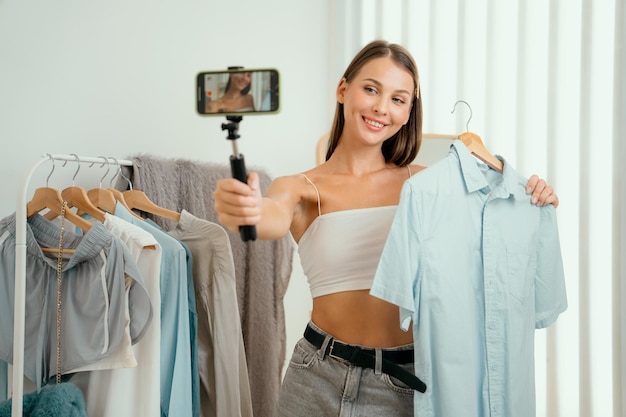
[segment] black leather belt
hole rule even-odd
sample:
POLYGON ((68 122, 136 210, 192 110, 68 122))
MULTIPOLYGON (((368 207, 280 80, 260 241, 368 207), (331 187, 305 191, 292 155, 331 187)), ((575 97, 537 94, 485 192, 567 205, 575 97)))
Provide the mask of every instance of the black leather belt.
MULTIPOLYGON (((413 374, 398 366, 398 364, 414 363, 414 352, 411 348, 410 350, 386 351, 382 351, 382 356, 381 371, 401 381, 409 387, 422 393, 426 391, 426 384, 413 374)), ((324 353, 326 355, 343 359, 354 365, 365 368, 376 369, 376 353, 375 349, 367 349, 342 343, 331 338, 324 353)), ((308 324, 304 333, 304 338, 318 349, 322 347, 325 339, 324 335, 318 332, 308 324)))

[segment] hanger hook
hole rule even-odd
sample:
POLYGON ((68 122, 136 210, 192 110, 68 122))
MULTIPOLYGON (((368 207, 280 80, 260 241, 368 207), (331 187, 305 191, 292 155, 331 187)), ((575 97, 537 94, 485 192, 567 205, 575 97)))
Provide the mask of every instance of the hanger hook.
POLYGON ((50 153, 46 153, 45 155, 47 155, 52 162, 52 168, 49 174, 46 179, 46 187, 48 187, 49 181, 50 178, 55 169, 55 160, 50 153))
POLYGON ((454 112, 458 103, 464 103, 468 108, 470 112, 470 115, 467 121, 466 122, 466 131, 469 131, 469 122, 471 121, 473 113, 472 112, 471 106, 466 101, 462 100, 458 100, 454 105, 453 109, 452 109, 451 113, 455 113, 454 112))
POLYGON ((99 187, 100 188, 102 188, 102 183, 104 180, 104 179, 108 174, 110 170, 110 164, 108 158, 107 158, 103 156, 99 156, 99 158, 102 158, 104 162, 103 163, 101 166, 102 168, 105 164, 107 165, 107 169, 105 173, 100 180, 99 187))
MULTIPOLYGON (((77 168, 72 179, 72 185, 73 187, 75 183, 75 179, 80 169, 80 162, 81 162, 79 158, 76 154, 73 153, 69 155, 73 155, 76 160, 77 164, 77 168)), ((66 161, 63 166, 65 166, 65 165, 67 161, 66 161)))
POLYGON ((124 175, 122 169, 121 165, 117 159, 113 157, 110 158, 113 159, 118 166, 118 171, 117 171, 115 176, 111 179, 111 185, 114 178, 116 178, 118 174, 122 176, 127 181, 129 186, 129 190, 132 190, 132 183, 130 179, 124 175))
MULTIPOLYGON (((110 180, 109 185, 112 189, 113 187, 113 181, 116 179, 119 174, 121 170, 119 169, 117 170, 116 170, 114 174, 110 180)), ((116 159, 112 157, 109 158, 112 159, 116 162, 116 164, 119 166, 116 159)))

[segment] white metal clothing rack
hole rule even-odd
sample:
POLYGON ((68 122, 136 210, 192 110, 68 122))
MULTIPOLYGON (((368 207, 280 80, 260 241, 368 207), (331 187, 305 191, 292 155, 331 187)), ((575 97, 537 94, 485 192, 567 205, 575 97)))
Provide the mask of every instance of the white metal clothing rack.
POLYGON ((88 157, 59 154, 46 154, 33 165, 23 178, 21 186, 18 192, 16 211, 16 242, 15 255, 16 269, 15 274, 14 319, 13 371, 12 380, 12 417, 21 417, 23 413, 23 392, 25 332, 25 303, 26 281, 26 219, 27 193, 31 178, 38 168, 46 162, 57 160, 84 163, 100 163, 113 161, 114 165, 132 166, 133 162, 129 160, 120 160, 110 157, 88 157))

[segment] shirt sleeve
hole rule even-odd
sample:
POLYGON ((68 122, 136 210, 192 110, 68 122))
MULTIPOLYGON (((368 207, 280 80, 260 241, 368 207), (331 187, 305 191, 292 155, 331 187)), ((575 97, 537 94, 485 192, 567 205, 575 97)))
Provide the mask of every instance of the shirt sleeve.
POLYGON ((537 249, 537 266, 535 280, 535 327, 539 329, 550 326, 567 307, 567 302, 564 273, 555 208, 550 205, 542 208, 537 249))
POLYGON ((370 294, 394 304, 400 306, 400 327, 407 332, 412 319, 417 316, 418 309, 416 305, 419 295, 418 270, 420 263, 421 249, 418 224, 420 219, 419 212, 416 202, 419 201, 415 196, 410 184, 405 183, 402 190, 399 206, 391 226, 375 275, 370 294))
POLYGON ((128 294, 128 304, 130 319, 129 327, 132 344, 138 343, 143 337, 152 321, 153 311, 150 297, 143 277, 136 262, 134 257, 126 245, 118 237, 114 236, 113 239, 116 244, 116 257, 122 264, 117 268, 123 268, 123 274, 128 294))

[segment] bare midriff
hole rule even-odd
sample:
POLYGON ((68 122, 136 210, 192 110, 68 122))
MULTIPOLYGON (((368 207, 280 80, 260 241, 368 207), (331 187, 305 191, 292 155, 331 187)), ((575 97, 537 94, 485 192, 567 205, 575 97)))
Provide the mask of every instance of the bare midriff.
POLYGON ((399 307, 370 295, 368 290, 341 292, 317 297, 313 299, 312 321, 319 327, 337 339, 345 343, 371 347, 389 348, 413 343, 411 327, 406 333, 400 328, 399 319, 399 307))

